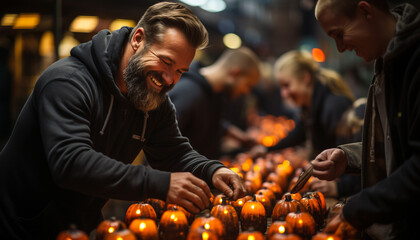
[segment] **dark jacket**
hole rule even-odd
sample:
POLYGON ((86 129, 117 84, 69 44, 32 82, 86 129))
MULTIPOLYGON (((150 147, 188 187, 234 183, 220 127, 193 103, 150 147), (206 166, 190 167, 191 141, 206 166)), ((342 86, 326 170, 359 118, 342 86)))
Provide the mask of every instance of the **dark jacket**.
MULTIPOLYGON (((383 71, 386 87, 386 106, 378 106, 378 108, 386 107, 391 139, 396 163, 396 168, 388 177, 371 187, 367 188, 349 200, 343 210, 344 216, 351 224, 360 228, 365 228, 375 223, 387 224, 392 222, 399 230, 399 239, 413 239, 418 238, 418 231, 420 208, 417 201, 420 196, 420 69, 420 14, 418 10, 410 5, 405 4, 395 8, 393 12, 397 17, 397 22, 395 35, 389 44, 387 51, 383 58, 383 71)), ((369 163, 369 147, 371 127, 369 123, 372 110, 369 104, 373 96, 369 95, 363 134, 363 144, 342 145, 348 160, 348 171, 354 171, 361 166, 363 186, 367 186, 365 180, 368 176, 367 167, 369 163)))
POLYGON ((213 172, 224 165, 216 161, 211 161, 194 151, 186 138, 181 136, 176 123, 174 107, 169 98, 157 109, 148 113, 137 110, 121 93, 113 80, 117 73, 120 59, 131 29, 126 27, 112 33, 106 30, 101 31, 90 41, 73 48, 70 56, 51 65, 40 77, 32 93, 21 112, 9 141, 0 154, 0 239, 55 239, 59 230, 68 229, 70 223, 76 224, 78 228, 90 233, 102 219, 101 209, 108 198, 136 201, 151 197, 165 200, 170 180, 170 171, 188 171, 203 179, 210 185, 213 172), (139 165, 130 165, 142 148, 149 163, 154 169, 139 165))
POLYGON ((297 121, 295 129, 290 132, 287 136, 276 145, 268 149, 271 151, 291 147, 304 143, 306 139, 310 139, 312 146, 312 157, 314 157, 324 150, 328 148, 336 147, 338 144, 338 140, 335 133, 335 129, 345 111, 351 107, 352 101, 344 96, 335 94, 326 86, 317 81, 315 84, 310 109, 303 109, 300 121, 297 121))
POLYGON ((224 131, 223 126, 222 114, 223 108, 223 95, 214 92, 208 81, 199 73, 199 69, 202 67, 199 62, 192 62, 189 72, 183 74, 179 81, 169 93, 171 100, 174 104, 176 109, 176 114, 179 128, 183 136, 186 136, 195 150, 207 157, 213 159, 218 159, 220 155, 221 139, 224 131))

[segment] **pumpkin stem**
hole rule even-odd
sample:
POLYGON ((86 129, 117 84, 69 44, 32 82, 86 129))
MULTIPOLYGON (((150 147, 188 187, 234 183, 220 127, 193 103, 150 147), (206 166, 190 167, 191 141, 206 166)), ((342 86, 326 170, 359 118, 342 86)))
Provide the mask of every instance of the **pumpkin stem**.
POLYGON ((289 202, 292 200, 291 194, 290 193, 286 193, 285 196, 285 200, 289 202))
POLYGON ((295 212, 295 213, 299 214, 297 213, 301 213, 300 206, 301 205, 297 205, 297 208, 295 212))
POLYGON ((252 199, 252 201, 255 201, 253 202, 257 201, 256 198, 256 194, 253 194, 252 199))
POLYGON ((221 205, 226 205, 226 197, 223 196, 221 197, 222 201, 221 205))

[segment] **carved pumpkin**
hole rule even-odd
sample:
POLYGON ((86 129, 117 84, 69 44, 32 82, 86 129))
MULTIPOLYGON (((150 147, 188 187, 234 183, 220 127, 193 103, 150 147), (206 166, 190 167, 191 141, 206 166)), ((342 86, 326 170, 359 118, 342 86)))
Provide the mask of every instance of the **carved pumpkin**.
POLYGON ((313 217, 316 223, 318 229, 324 224, 324 220, 322 206, 321 208, 319 201, 313 196, 315 195, 307 194, 300 200, 305 207, 308 213, 310 213, 313 217))
POLYGON ((274 221, 270 226, 267 231, 267 238, 269 238, 273 235, 277 233, 282 234, 286 234, 287 231, 286 226, 286 222, 284 221, 274 221))
POLYGON ((320 232, 316 234, 312 237, 312 240, 341 240, 342 238, 336 235, 332 234, 329 234, 320 232))
POLYGON ((141 217, 152 219, 155 221, 157 220, 157 216, 156 213, 151 205, 146 203, 135 203, 130 205, 126 212, 125 221, 125 223, 129 226, 132 220, 136 218, 143 218, 141 217))
POLYGON ((221 239, 225 234, 225 230, 222 222, 217 218, 211 215, 209 211, 204 215, 206 216, 197 217, 193 222, 190 227, 190 231, 194 230, 196 228, 202 227, 206 230, 212 231, 215 234, 221 239))
POLYGON ((281 234, 277 233, 273 235, 267 240, 301 240, 303 239, 299 236, 294 234, 281 234))
POLYGON ((107 220, 103 220, 98 226, 96 230, 96 238, 97 240, 101 240, 105 239, 105 236, 109 234, 119 230, 126 229, 127 227, 125 223, 121 221, 116 219, 115 217, 111 217, 111 218, 107 220))
POLYGON ((170 210, 165 211, 161 218, 160 223, 158 228, 159 232, 159 240, 185 240, 187 236, 188 232, 188 221, 184 213, 180 209, 179 211, 176 205, 170 210))
POLYGON ((138 240, 159 240, 159 238, 157 226, 155 221, 151 219, 142 218, 140 219, 134 219, 131 223, 129 227, 129 231, 130 230, 136 235, 137 239, 138 240))
POLYGON ((210 230, 205 229, 204 227, 200 226, 200 227, 193 229, 190 230, 187 237, 187 240, 216 240, 220 239, 217 235, 210 230))
POLYGON ((238 237, 237 240, 251 240, 249 239, 256 240, 264 240, 264 234, 259 231, 254 231, 252 228, 246 231, 241 232, 238 237))
POLYGON ((259 189, 256 194, 256 200, 263 204, 264 208, 265 208, 267 217, 270 217, 272 213, 273 207, 275 205, 276 201, 274 194, 271 190, 265 189, 259 189))
POLYGON ((211 211, 211 215, 219 219, 222 223, 224 227, 225 231, 225 236, 221 239, 228 240, 235 240, 238 235, 239 231, 239 220, 235 210, 233 206, 229 205, 226 204, 226 198, 221 198, 223 199, 222 204, 214 206, 211 211))
POLYGON ((136 236, 128 229, 121 229, 123 230, 114 231, 114 232, 107 235, 106 234, 105 240, 137 240, 136 236))
POLYGON ((78 229, 77 229, 76 225, 72 224, 69 228, 68 230, 61 231, 57 236, 56 240, 89 240, 89 238, 85 232, 78 229))
POLYGON ((258 202, 256 199, 256 195, 253 195, 253 199, 245 203, 242 209, 240 218, 241 226, 242 231, 246 231, 250 229, 251 227, 260 232, 265 233, 267 228, 267 217, 265 209, 262 203, 258 202))
POLYGON ((167 210, 175 209, 174 208, 174 207, 178 208, 176 209, 182 211, 185 215, 188 221, 188 224, 191 224, 193 222, 194 218, 194 214, 191 213, 187 210, 181 206, 176 204, 167 204, 167 210))
POLYGON ((242 198, 237 199, 237 200, 232 202, 231 204, 235 209, 237 213, 238 217, 240 217, 242 208, 246 202, 252 199, 252 196, 248 195, 247 195, 242 198))
POLYGON ((166 211, 166 205, 165 201, 158 199, 153 198, 149 198, 144 202, 150 204, 153 208, 154 209, 158 219, 160 219, 164 211, 166 211))
POLYGON ((311 215, 309 213, 300 211, 300 206, 298 206, 296 212, 292 212, 287 215, 286 218, 287 229, 290 233, 294 233, 299 235, 303 237, 304 238, 309 238, 316 233, 316 225, 315 221, 311 215))
POLYGON ((282 189, 278 183, 270 181, 267 181, 263 183, 262 186, 263 189, 268 189, 272 191, 274 193, 276 200, 281 199, 283 193, 282 189))
POLYGON ((284 198, 278 201, 275 206, 272 213, 272 221, 281 221, 285 219, 288 213, 296 211, 298 206, 300 206, 300 209, 306 210, 305 209, 303 205, 299 200, 295 199, 293 199, 290 193, 285 193, 284 198))

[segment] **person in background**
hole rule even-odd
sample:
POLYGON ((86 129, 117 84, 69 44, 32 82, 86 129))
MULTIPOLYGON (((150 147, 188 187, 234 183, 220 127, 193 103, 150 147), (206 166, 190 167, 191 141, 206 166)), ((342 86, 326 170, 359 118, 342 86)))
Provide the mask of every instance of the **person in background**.
POLYGON ((359 0, 342 1, 338 0, 318 0, 315 10, 315 15, 322 28, 336 43, 337 48, 340 52, 353 51, 367 62, 375 60, 375 70, 368 94, 364 124, 362 142, 343 145, 323 151, 312 163, 314 168, 313 175, 326 180, 334 179, 344 173, 362 173, 362 191, 349 199, 339 215, 326 227, 325 231, 334 231, 339 224, 347 224, 361 231, 363 239, 418 239, 418 219, 420 208, 417 203, 420 196, 420 94, 418 94, 420 86, 420 11, 410 4, 403 4, 389 10, 386 1, 378 0, 363 1, 359 0))
POLYGON ((9 140, 0 155, 0 239, 55 239, 59 231, 69 228, 69 224, 76 224, 79 229, 88 232, 96 228, 102 218, 101 209, 109 198, 131 201, 140 201, 149 197, 164 200, 168 203, 178 204, 195 214, 209 206, 210 188, 214 187, 235 200, 246 192, 239 176, 218 161, 210 160, 194 151, 187 139, 181 135, 177 125, 174 108, 166 93, 178 82, 181 75, 188 70, 197 49, 205 47, 208 41, 207 31, 198 18, 182 4, 166 2, 161 2, 149 7, 134 28, 124 27, 113 32, 102 30, 89 41, 73 48, 70 56, 54 63, 40 76, 31 95, 22 110, 9 140), (142 149, 151 167, 130 164, 142 149))
POLYGON ((272 151, 306 144, 305 149, 307 150, 306 157, 311 159, 325 149, 337 146, 338 140, 336 133, 336 128, 344 112, 351 106, 354 99, 353 95, 351 91, 339 74, 331 70, 320 67, 318 63, 314 61, 311 54, 305 51, 292 50, 279 57, 274 66, 275 76, 280 85, 283 98, 291 100, 296 106, 300 108, 301 117, 297 120, 295 128, 283 139, 276 145, 265 149, 260 146, 254 147, 250 152, 261 152, 272 151))
POLYGON ((245 47, 232 50, 226 50, 222 54, 213 64, 206 66, 201 65, 200 62, 193 62, 188 73, 183 74, 179 82, 169 93, 171 99, 175 106, 178 123, 181 133, 188 138, 196 151, 212 159, 219 159, 221 156, 221 143, 223 136, 228 135, 233 137, 245 145, 253 143, 252 139, 248 137, 244 131, 223 118, 224 107, 228 105, 226 101, 232 101, 249 93, 253 86, 258 82, 260 75, 259 65, 260 63, 259 59, 253 51, 245 47))

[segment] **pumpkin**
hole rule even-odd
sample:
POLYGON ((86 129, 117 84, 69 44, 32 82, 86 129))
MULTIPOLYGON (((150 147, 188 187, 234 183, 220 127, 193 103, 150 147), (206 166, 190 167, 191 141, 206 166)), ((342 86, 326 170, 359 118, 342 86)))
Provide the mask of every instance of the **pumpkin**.
POLYGON ((241 226, 242 231, 246 231, 253 227, 254 229, 263 233, 265 233, 267 228, 267 218, 266 211, 262 203, 258 202, 256 199, 256 195, 253 195, 253 199, 245 203, 242 209, 240 218, 241 226))
POLYGON ((136 218, 140 218, 142 217, 152 219, 155 221, 157 220, 157 216, 155 211, 151 205, 146 203, 134 203, 129 206, 129 207, 126 212, 125 219, 125 223, 129 226, 132 220, 136 218))
POLYGON ((309 192, 305 194, 307 195, 311 195, 318 200, 319 203, 321 207, 323 213, 323 217, 327 214, 327 210, 325 198, 323 194, 324 193, 322 193, 318 191, 316 192, 309 192))
POLYGON ((318 230, 324 223, 324 219, 322 207, 320 205, 319 201, 311 194, 306 194, 300 201, 305 207, 308 213, 310 213, 313 217, 316 223, 318 230))
POLYGON ((194 220, 190 227, 190 232, 196 229, 197 228, 203 227, 205 230, 209 230, 216 234, 218 238, 222 239, 222 238, 225 234, 225 230, 223 224, 219 219, 215 217, 210 215, 210 212, 207 212, 204 216, 198 217, 194 220))
POLYGON ((110 219, 104 220, 99 224, 96 230, 96 239, 99 240, 103 240, 107 234, 109 234, 119 230, 126 229, 127 227, 125 223, 121 221, 116 219, 115 217, 111 217, 110 219))
POLYGON ((237 200, 232 202, 231 204, 235 209, 237 213, 238 217, 240 217, 242 208, 244 204, 248 201, 252 199, 253 198, 249 195, 247 195, 242 198, 237 199, 237 200))
POLYGON ((61 231, 57 236, 56 240, 89 240, 89 238, 87 234, 84 231, 77 229, 76 225, 72 224, 69 228, 68 230, 61 231))
POLYGON ((251 240, 249 239, 256 240, 264 240, 264 234, 259 231, 254 231, 252 228, 248 230, 240 233, 237 239, 238 240, 251 240))
POLYGON ((273 235, 267 240, 301 240, 303 239, 299 236, 294 234, 281 234, 277 233, 273 235))
POLYGON ((328 225, 331 220, 338 214, 341 212, 343 207, 344 207, 345 203, 343 202, 339 202, 337 203, 332 207, 330 209, 328 213, 328 215, 326 221, 326 225, 328 225))
MULTIPOLYGON (((214 205, 220 205, 222 202, 223 201, 222 198, 226 198, 227 199, 226 195, 222 194, 219 194, 215 196, 213 202, 212 202, 214 207, 214 205)), ((227 200, 226 201, 229 205, 229 200, 227 200)))
POLYGON ((151 205, 155 211, 156 214, 158 219, 160 219, 163 213, 166 209, 166 205, 165 201, 158 199, 153 198, 149 198, 145 200, 145 203, 147 203, 151 205))
POLYGON ((298 206, 300 206, 300 209, 305 209, 303 205, 299 200, 295 199, 293 199, 290 193, 286 193, 283 199, 279 200, 276 204, 273 210, 272 215, 272 221, 281 221, 285 219, 288 213, 296 211, 298 206))
POLYGON ((267 217, 271 217, 271 216, 274 204, 275 206, 276 200, 274 194, 271 190, 265 189, 261 189, 257 191, 256 196, 256 200, 263 204, 264 208, 265 208, 267 217))
POLYGON ((226 198, 222 198, 222 204, 214 206, 211 211, 211 215, 217 218, 221 221, 223 225, 225 230, 225 234, 223 238, 221 239, 228 240, 234 240, 237 238, 239 231, 239 220, 235 210, 233 206, 229 205, 226 204, 226 198))
POLYGON ((278 183, 270 181, 265 181, 267 182, 263 182, 262 187, 264 189, 268 189, 272 191, 274 193, 276 200, 281 198, 283 194, 283 193, 282 189, 278 183))
POLYGON ((316 232, 316 224, 314 219, 310 214, 306 212, 302 212, 299 205, 297 208, 296 212, 292 212, 287 215, 286 218, 286 227, 289 232, 297 234, 303 237, 304 238, 308 238, 315 234, 316 232))
POLYGON ((269 238, 273 235, 277 233, 284 234, 287 232, 286 226, 286 222, 284 221, 274 221, 270 226, 267 231, 267 238, 269 238))
POLYGON ((193 222, 194 218, 194 214, 191 213, 187 210, 181 206, 176 204, 167 204, 167 210, 175 209, 173 208, 176 207, 176 208, 184 213, 188 221, 188 224, 191 224, 193 222))
POLYGON ((337 229, 334 234, 335 235, 342 238, 343 239, 360 239, 361 236, 360 235, 359 231, 352 226, 346 221, 344 221, 339 224, 337 229))
POLYGON ((320 232, 316 234, 312 237, 312 240, 341 240, 342 238, 336 235, 332 234, 329 234, 320 232))
POLYGON ((158 229, 159 233, 159 240, 185 240, 187 236, 188 232, 188 221, 184 213, 180 209, 179 211, 176 205, 170 210, 165 211, 162 216, 160 222, 158 229))
POLYGON ((158 240, 159 238, 156 222, 154 220, 145 218, 142 218, 138 219, 134 219, 129 226, 129 230, 133 232, 136 236, 138 240, 158 240))
POLYGON ((114 231, 114 232, 107 235, 106 234, 105 240, 137 240, 136 236, 128 229, 121 229, 123 230, 114 231))
POLYGON ((292 199, 294 199, 298 200, 302 199, 302 197, 301 193, 297 192, 299 193, 292 193, 288 192, 284 194, 281 199, 284 199, 286 196, 286 194, 290 194, 292 199))
POLYGON ((200 226, 200 227, 193 229, 190 230, 187 236, 187 240, 216 240, 220 239, 217 235, 210 230, 205 229, 204 227, 200 226))

